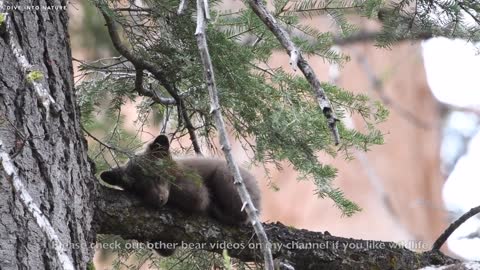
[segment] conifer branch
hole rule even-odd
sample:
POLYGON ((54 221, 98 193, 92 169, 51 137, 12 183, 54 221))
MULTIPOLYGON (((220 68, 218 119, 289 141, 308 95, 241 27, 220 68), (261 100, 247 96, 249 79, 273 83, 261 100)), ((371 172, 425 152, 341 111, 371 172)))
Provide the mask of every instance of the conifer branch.
POLYGON ((26 209, 32 216, 34 220, 51 244, 57 256, 63 270, 73 270, 75 269, 71 261, 63 247, 64 246, 47 217, 42 212, 36 204, 23 183, 19 175, 16 167, 8 154, 3 147, 3 143, 0 139, 0 158, 3 168, 3 170, 7 176, 11 181, 14 192, 17 193, 19 199, 26 209))
MULTIPOLYGON (((113 44, 117 51, 133 64, 137 72, 137 78, 138 76, 138 71, 148 70, 154 76, 173 98, 179 110, 180 115, 185 122, 185 126, 189 134, 194 150, 198 155, 202 154, 198 139, 195 132, 195 129, 192 124, 182 98, 179 93, 178 89, 167 80, 167 77, 162 70, 153 63, 134 53, 124 45, 120 37, 116 23, 110 17, 101 5, 96 5, 101 12, 105 20, 108 31, 113 44)), ((153 92, 151 96, 155 96, 153 92)))
POLYGON ((258 238, 263 252, 265 267, 268 270, 273 270, 274 266, 271 248, 271 245, 259 217, 259 212, 254 205, 240 173, 238 166, 235 161, 231 151, 231 146, 227 134, 226 128, 222 114, 214 75, 214 71, 208 48, 206 33, 206 19, 209 18, 208 13, 208 6, 204 4, 206 0, 197 0, 197 26, 195 34, 197 40, 197 44, 204 71, 204 76, 209 93, 210 99, 211 113, 213 114, 219 134, 219 140, 227 162, 230 171, 234 177, 234 183, 238 193, 244 205, 242 210, 246 212, 258 238))
POLYGON ((300 51, 293 42, 288 34, 280 25, 265 7, 261 0, 248 0, 248 2, 253 11, 275 36, 283 47, 286 49, 290 56, 290 64, 295 71, 297 66, 304 75, 307 80, 310 84, 315 93, 318 105, 319 105, 321 110, 327 121, 328 126, 333 136, 334 141, 337 146, 340 142, 340 137, 336 123, 338 120, 335 115, 333 108, 313 69, 303 57, 300 51))

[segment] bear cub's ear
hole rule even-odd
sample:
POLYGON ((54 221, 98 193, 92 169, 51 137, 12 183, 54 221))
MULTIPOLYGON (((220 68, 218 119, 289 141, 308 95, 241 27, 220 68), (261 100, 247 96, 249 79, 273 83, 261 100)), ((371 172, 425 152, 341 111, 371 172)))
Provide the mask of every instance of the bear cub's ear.
POLYGON ((100 175, 101 179, 105 182, 111 185, 119 186, 120 185, 121 187, 121 176, 119 171, 117 170, 119 169, 112 169, 114 170, 106 171, 102 172, 100 175))
POLYGON ((148 149, 151 153, 160 158, 168 156, 169 152, 170 143, 168 138, 167 136, 162 134, 162 135, 157 136, 153 142, 148 146, 148 149))

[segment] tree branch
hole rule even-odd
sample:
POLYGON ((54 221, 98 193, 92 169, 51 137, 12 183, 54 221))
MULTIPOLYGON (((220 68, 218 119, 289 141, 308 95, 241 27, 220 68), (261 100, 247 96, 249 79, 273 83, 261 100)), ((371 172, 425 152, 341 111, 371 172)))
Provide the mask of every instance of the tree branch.
MULTIPOLYGON (((147 241, 167 239, 172 243, 186 243, 205 244, 201 249, 220 253, 224 250, 214 245, 220 243, 241 244, 248 247, 258 246, 257 238, 252 238, 254 231, 250 226, 232 227, 224 226, 209 218, 195 215, 189 215, 167 206, 159 210, 146 208, 139 199, 125 192, 104 187, 100 187, 97 202, 96 219, 97 233, 119 235, 126 239, 135 239, 139 241, 147 241)), ((279 223, 263 224, 273 247, 273 257, 288 260, 297 269, 307 270, 330 269, 353 269, 357 270, 368 269, 416 269, 431 265, 447 265, 459 262, 437 251, 433 252, 417 253, 391 242, 350 239, 332 236, 328 232, 322 233, 293 228, 279 223)), ((244 261, 262 261, 262 255, 258 248, 246 248, 244 249, 229 249, 229 255, 244 261)))
POLYGON ((337 146, 341 142, 336 123, 338 121, 336 118, 330 102, 313 69, 303 57, 299 49, 295 45, 287 33, 269 12, 261 0, 248 0, 249 5, 255 13, 276 37, 280 43, 288 52, 290 56, 290 64, 295 71, 297 66, 304 75, 314 91, 316 96, 317 101, 327 121, 327 123, 333 135, 334 141, 337 146))
POLYGON ((143 85, 143 70, 141 69, 136 69, 135 86, 135 90, 141 95, 146 96, 151 98, 156 102, 160 104, 167 105, 175 105, 176 103, 175 99, 171 98, 166 98, 159 95, 155 90, 145 89, 143 85))
POLYGON ((208 48, 206 32, 206 19, 209 18, 207 0, 197 0, 197 26, 195 34, 197 40, 197 44, 204 72, 204 76, 209 93, 211 110, 215 120, 219 135, 219 140, 227 162, 230 171, 234 177, 234 183, 243 204, 242 211, 246 211, 249 219, 261 244, 261 248, 264 256, 265 270, 273 270, 274 266, 273 261, 270 243, 260 220, 258 211, 253 203, 249 193, 244 183, 238 167, 231 152, 231 146, 228 137, 219 101, 218 93, 214 76, 214 71, 208 48))
POLYGON ((195 130, 188 116, 184 103, 175 86, 170 83, 166 78, 164 72, 153 63, 143 58, 138 54, 136 54, 129 49, 122 43, 116 23, 112 20, 105 10, 106 7, 97 4, 98 9, 100 10, 105 20, 108 31, 113 44, 117 51, 133 64, 137 72, 137 78, 138 76, 138 71, 148 70, 154 76, 173 98, 178 106, 181 116, 185 122, 185 126, 189 134, 194 150, 197 154, 201 155, 201 151, 198 139, 195 133, 195 130))
POLYGON ((446 241, 451 234, 461 225, 467 220, 477 214, 480 213, 480 206, 478 206, 471 209, 466 213, 464 214, 454 222, 451 224, 449 226, 438 238, 433 245, 432 250, 439 250, 441 247, 446 241))

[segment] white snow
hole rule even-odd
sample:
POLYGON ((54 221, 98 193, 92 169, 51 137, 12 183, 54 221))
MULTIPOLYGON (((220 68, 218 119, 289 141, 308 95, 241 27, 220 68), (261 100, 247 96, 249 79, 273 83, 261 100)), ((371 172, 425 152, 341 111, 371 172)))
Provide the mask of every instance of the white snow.
POLYGON ((444 38, 433 38, 422 43, 424 61, 426 68, 427 79, 430 86, 435 97, 442 102, 463 107, 480 106, 480 78, 479 74, 480 62, 479 48, 463 40, 451 40, 444 38))
MULTIPOLYGON (((480 109, 480 59, 479 50, 472 44, 462 40, 451 40, 444 38, 435 38, 424 42, 422 46, 427 79, 434 96, 441 102, 461 107, 480 109)), ((457 215, 465 213, 473 207, 480 205, 480 132, 477 132, 469 143, 466 153, 457 161, 444 186, 442 194, 446 208, 457 215)), ((480 260, 480 237, 469 239, 468 236, 477 232, 480 234, 480 220, 473 216, 453 233, 447 242, 451 251, 468 260, 480 260)), ((467 136, 473 132, 478 121, 470 121, 471 115, 461 113, 457 113, 449 118, 449 128, 454 129, 467 136)), ((454 149, 444 149, 441 154, 455 153, 454 149)), ((461 147, 456 143, 447 143, 448 148, 461 147)), ((445 139, 450 138, 446 135, 445 139)))

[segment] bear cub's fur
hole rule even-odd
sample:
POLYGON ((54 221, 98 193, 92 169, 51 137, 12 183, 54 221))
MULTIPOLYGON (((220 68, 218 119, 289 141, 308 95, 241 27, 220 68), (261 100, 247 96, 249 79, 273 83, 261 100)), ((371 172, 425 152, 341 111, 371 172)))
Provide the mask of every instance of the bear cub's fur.
MULTIPOLYGON (((206 214, 227 225, 238 225, 248 222, 247 212, 242 211, 242 202, 233 183, 233 177, 229 170, 225 161, 201 157, 193 157, 173 159, 169 150, 169 139, 164 135, 160 135, 153 142, 149 144, 144 152, 136 155, 129 160, 127 164, 102 173, 101 177, 106 183, 117 186, 142 198, 148 205, 159 208, 166 204, 176 207, 185 212, 194 212, 206 214)), ((247 189, 256 208, 260 210, 260 192, 254 176, 241 167, 240 172, 247 189)))

